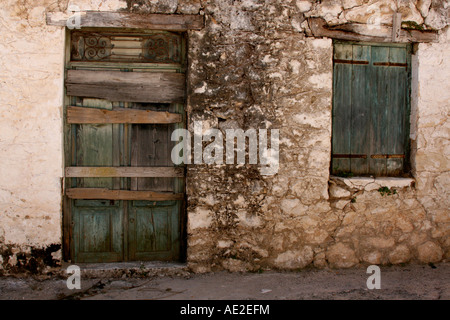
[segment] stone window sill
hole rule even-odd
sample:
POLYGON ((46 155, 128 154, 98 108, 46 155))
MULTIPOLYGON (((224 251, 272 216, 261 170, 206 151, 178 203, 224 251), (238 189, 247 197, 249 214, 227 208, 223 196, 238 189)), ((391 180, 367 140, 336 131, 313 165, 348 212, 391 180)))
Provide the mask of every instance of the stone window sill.
POLYGON ((400 189, 414 186, 415 180, 412 178, 386 177, 380 177, 376 178, 372 177, 357 177, 347 178, 334 176, 330 176, 330 180, 334 182, 338 181, 344 183, 348 188, 353 189, 368 191, 372 191, 377 190, 382 187, 392 188, 396 189, 400 189))

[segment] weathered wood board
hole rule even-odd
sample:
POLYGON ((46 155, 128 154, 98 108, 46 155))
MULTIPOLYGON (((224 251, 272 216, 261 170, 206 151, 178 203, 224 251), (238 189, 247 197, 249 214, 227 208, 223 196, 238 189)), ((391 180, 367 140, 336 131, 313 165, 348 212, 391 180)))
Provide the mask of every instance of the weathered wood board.
POLYGON ((66 82, 67 95, 73 96, 90 97, 104 99, 112 101, 135 102, 168 103, 180 103, 184 102, 185 94, 185 78, 184 74, 176 73, 152 72, 125 72, 119 71, 89 70, 68 70, 66 82))

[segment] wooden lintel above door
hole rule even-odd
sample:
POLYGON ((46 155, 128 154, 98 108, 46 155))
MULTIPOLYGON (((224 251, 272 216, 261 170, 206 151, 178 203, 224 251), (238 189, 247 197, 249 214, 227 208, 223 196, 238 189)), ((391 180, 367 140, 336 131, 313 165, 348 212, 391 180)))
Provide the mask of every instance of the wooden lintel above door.
MULTIPOLYGON (((88 27, 97 28, 126 28, 149 29, 173 31, 201 30, 204 26, 204 17, 200 15, 161 14, 143 14, 123 12, 82 11, 80 11, 80 27, 84 28, 88 27)), ((65 26, 71 14, 60 12, 47 12, 46 17, 47 25, 60 26, 65 26)))

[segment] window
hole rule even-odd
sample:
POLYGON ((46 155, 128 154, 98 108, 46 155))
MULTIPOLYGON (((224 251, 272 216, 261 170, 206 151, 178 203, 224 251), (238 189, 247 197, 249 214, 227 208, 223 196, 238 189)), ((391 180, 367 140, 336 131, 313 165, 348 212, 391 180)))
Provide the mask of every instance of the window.
POLYGON ((410 103, 410 66, 411 44, 376 44, 341 42, 335 41, 334 46, 333 105, 332 159, 331 170, 332 175, 363 175, 386 176, 401 176, 409 172, 409 125, 410 103))

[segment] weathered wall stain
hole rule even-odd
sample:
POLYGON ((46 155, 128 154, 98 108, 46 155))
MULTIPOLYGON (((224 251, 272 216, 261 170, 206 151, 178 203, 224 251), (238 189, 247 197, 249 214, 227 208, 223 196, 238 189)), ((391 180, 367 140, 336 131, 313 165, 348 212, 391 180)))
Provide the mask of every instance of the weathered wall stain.
POLYGON ((17 251, 20 246, 12 245, 1 245, 0 250, 0 255, 2 259, 0 275, 12 273, 37 274, 42 274, 50 272, 61 265, 60 254, 61 244, 52 244, 48 246, 40 248, 37 247, 25 248, 26 251, 17 251))

